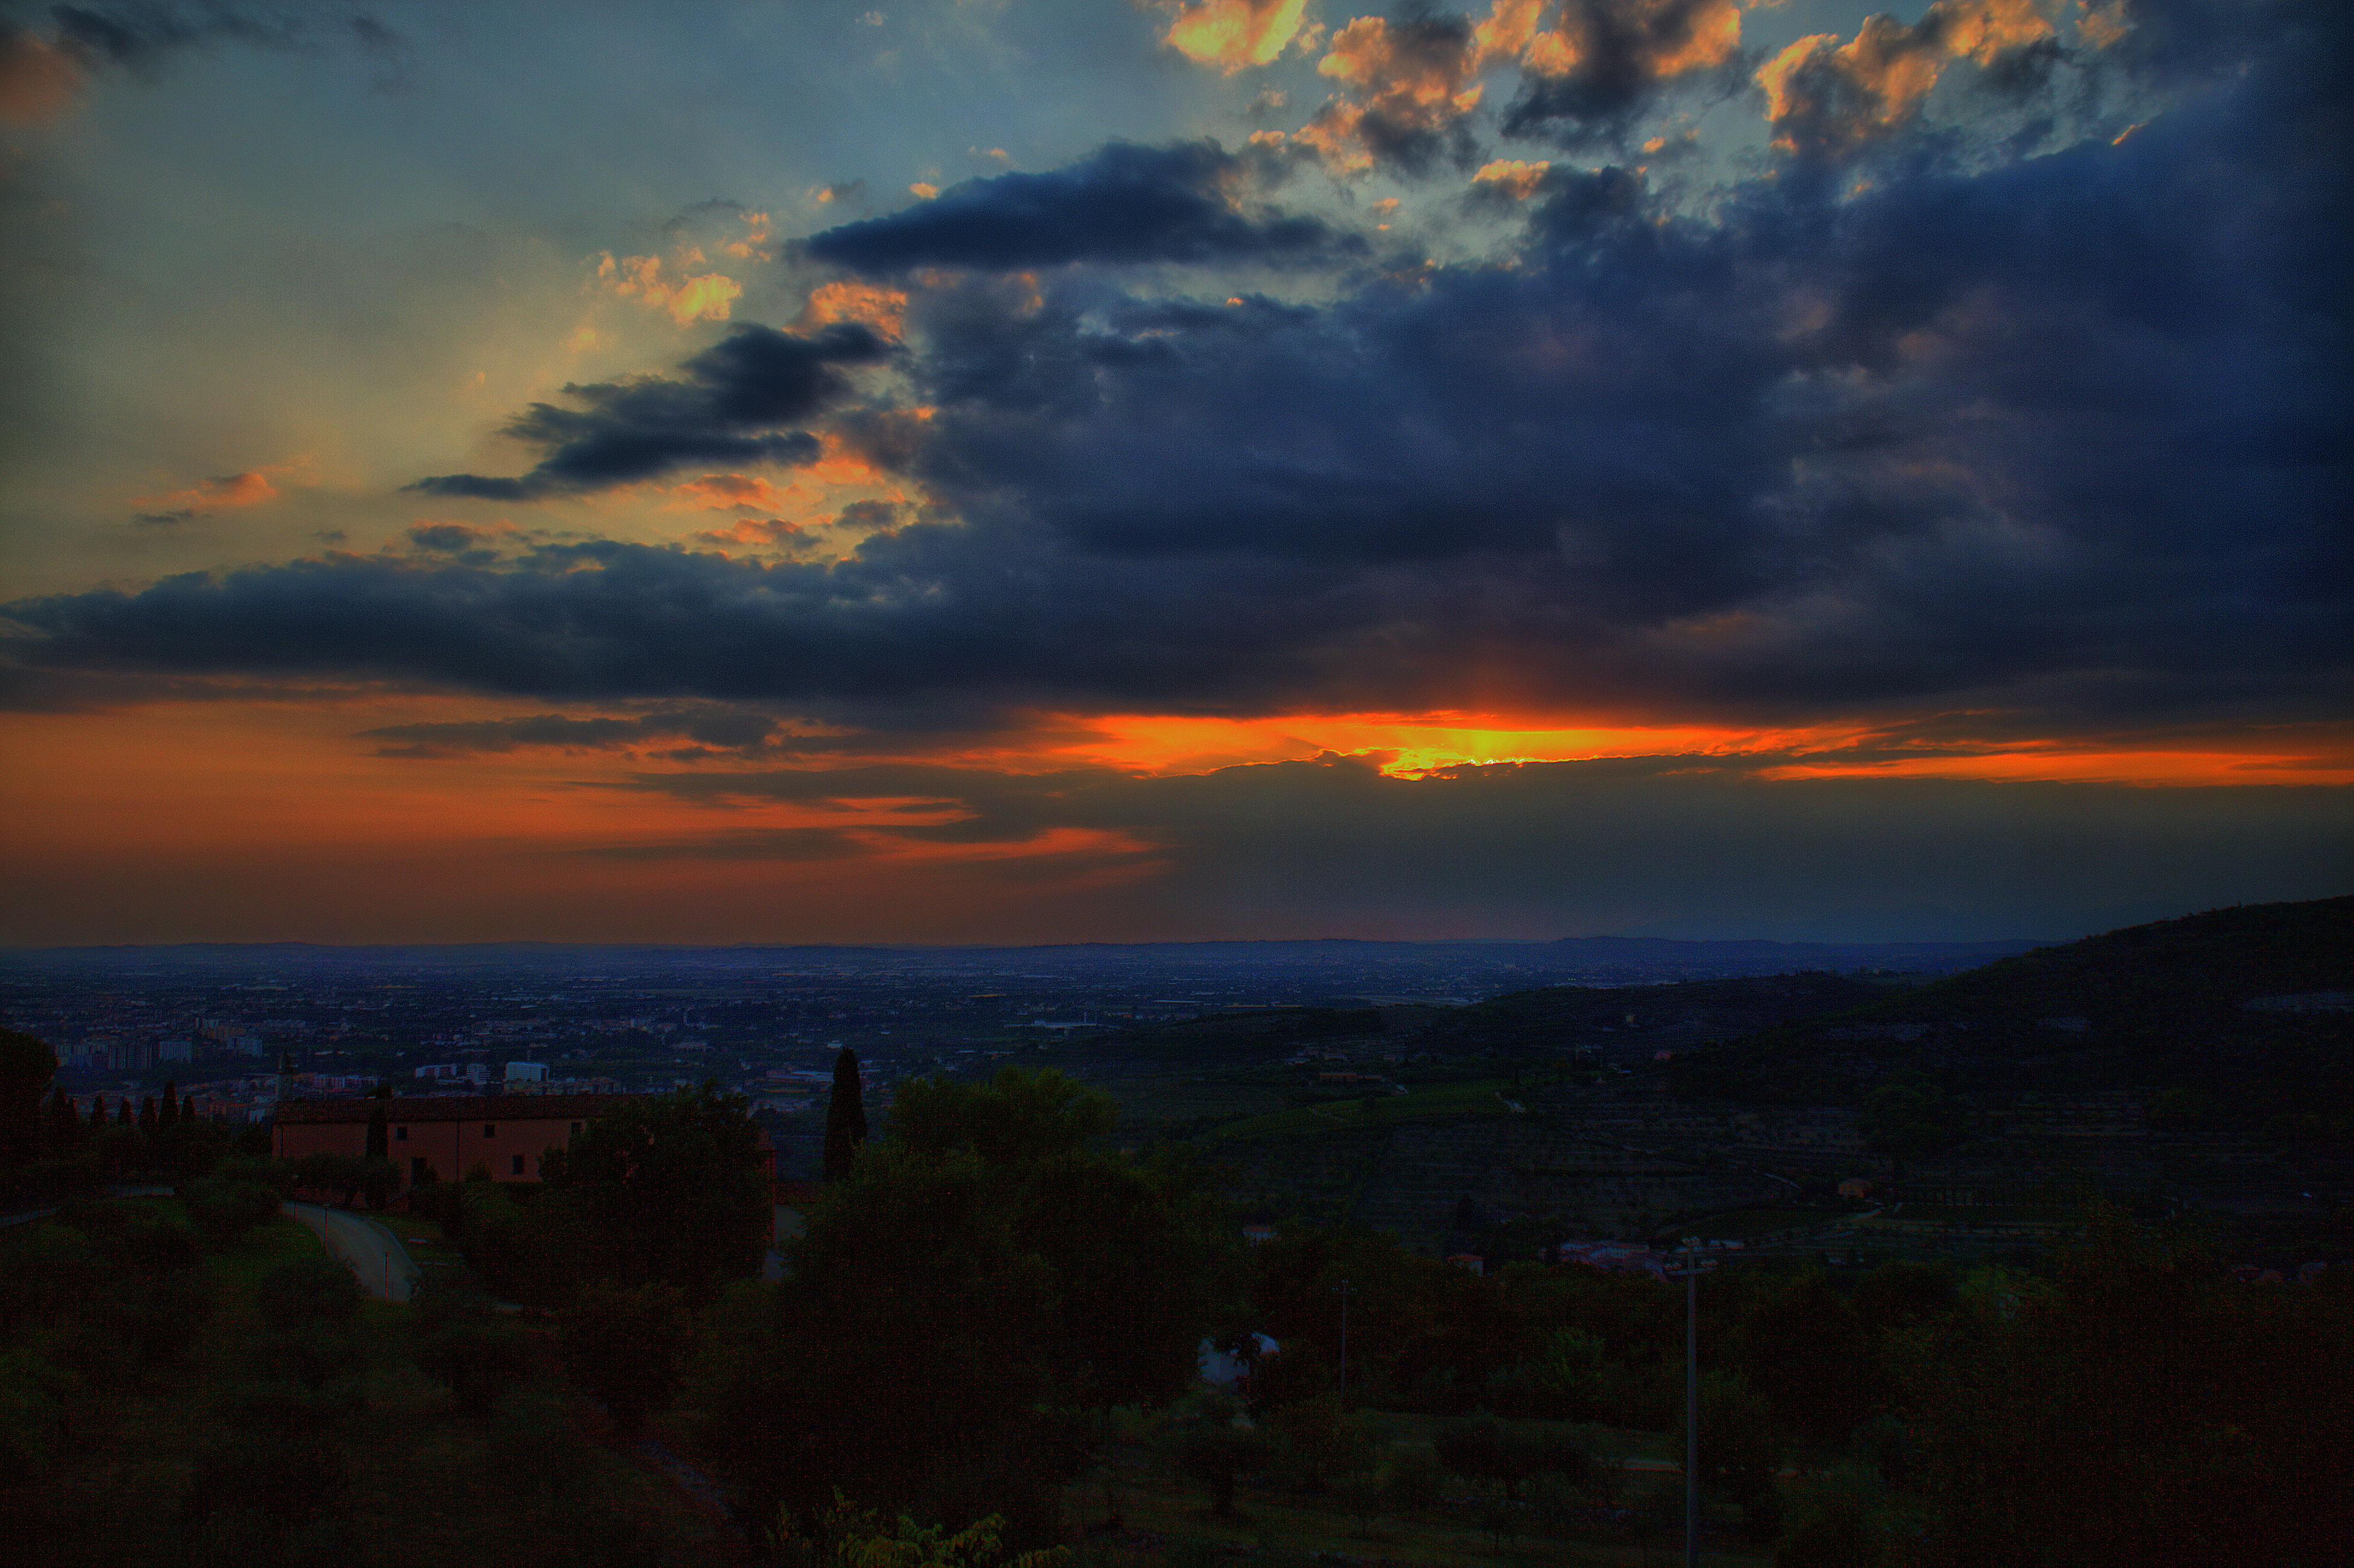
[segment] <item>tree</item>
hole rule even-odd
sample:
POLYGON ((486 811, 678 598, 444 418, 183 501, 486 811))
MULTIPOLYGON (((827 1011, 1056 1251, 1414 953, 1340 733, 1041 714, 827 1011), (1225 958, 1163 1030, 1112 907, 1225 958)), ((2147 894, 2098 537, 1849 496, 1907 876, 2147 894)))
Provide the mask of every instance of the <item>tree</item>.
MULTIPOLYGON (((1754 1530, 1771 1517, 1778 1518, 1775 1478, 1783 1457, 1783 1437, 1774 1424, 1770 1405, 1739 1373, 1703 1370, 1701 1379, 1699 1450, 1701 1494, 1738 1503, 1754 1530)), ((1674 1441, 1677 1453, 1684 1450, 1686 1438, 1681 1401, 1674 1441)))
POLYGON ((1188 1227, 1164 1189, 1143 1172, 1107 1159, 1067 1152, 1029 1167, 1010 1196, 1015 1234, 1047 1266, 1052 1301, 1046 1354, 1059 1400, 1090 1407, 1163 1404, 1187 1390, 1198 1374, 1198 1344, 1212 1319, 1212 1258, 1208 1241, 1188 1227))
POLYGON ((273 1266, 256 1282, 253 1302, 267 1326, 283 1334, 313 1326, 340 1327, 350 1324, 360 1312, 361 1294, 354 1276, 344 1265, 323 1254, 309 1254, 273 1266))
POLYGON ((388 1159, 388 1128, 387 1107, 380 1097, 371 1110, 366 1132, 366 1156, 372 1160, 388 1159))
POLYGON ((858 1149, 866 1139, 868 1128, 863 1107, 863 1088, 856 1054, 846 1047, 837 1057, 829 1101, 823 1150, 824 1174, 827 1181, 837 1181, 850 1174, 858 1149))
POLYGON ((1934 1506, 1926 1563, 2118 1565, 2275 1562, 2310 1555, 2314 1542, 2354 1538, 2354 1501, 2338 1453, 2344 1410, 2354 1404, 2354 1293, 2344 1287, 2255 1287, 2232 1280, 2201 1234, 2142 1227, 2115 1210, 2095 1208, 2081 1241, 2061 1250, 2055 1280, 1998 1268, 1980 1269, 1964 1280, 1954 1309, 1897 1338, 1896 1352, 1919 1445, 1914 1481, 1934 1506))
POLYGON ((159 1107, 157 1124, 159 1129, 168 1128, 178 1125, 182 1118, 182 1111, 176 1093, 175 1080, 167 1080, 159 1107))
POLYGON ((31 1164, 39 1155, 41 1096, 55 1075, 58 1062, 51 1046, 33 1036, 15 1030, 0 1029, 0 1169, 31 1164))
POLYGON ((43 1131, 44 1152, 50 1158, 67 1158, 79 1151, 84 1142, 85 1131, 80 1117, 62 1088, 54 1091, 43 1131))
POLYGON ((669 1283, 698 1308, 716 1298, 727 1281, 758 1273, 774 1229, 771 1191, 763 1174, 758 1127, 750 1119, 748 1100, 708 1083, 695 1090, 632 1101, 591 1121, 567 1150, 553 1151, 541 1166, 544 1181, 578 1196, 602 1235, 604 1255, 625 1284, 669 1283))
POLYGON ((158 1130, 160 1115, 155 1097, 151 1096, 142 1096, 136 1124, 143 1137, 152 1142, 158 1130))
POLYGON ((1050 1386, 1044 1326, 1052 1321, 1051 1281, 1044 1263, 1019 1246, 1010 1213, 985 1173, 969 1159, 933 1163, 887 1146, 862 1157, 849 1179, 833 1185, 792 1250, 793 1267, 778 1300, 785 1443, 775 1456, 786 1489, 801 1490, 804 1508, 821 1503, 834 1486, 890 1507, 923 1505, 938 1478, 969 1462, 1002 1459, 1017 1472, 1047 1449, 1038 1410, 1050 1386))
POLYGON ((1109 1098, 1050 1068, 1033 1072, 1009 1066, 1002 1068, 986 1085, 969 1086, 943 1077, 917 1077, 897 1085, 891 1130, 892 1140, 913 1152, 935 1158, 962 1148, 993 1167, 1029 1163, 1078 1152, 1108 1132, 1115 1112, 1109 1098))

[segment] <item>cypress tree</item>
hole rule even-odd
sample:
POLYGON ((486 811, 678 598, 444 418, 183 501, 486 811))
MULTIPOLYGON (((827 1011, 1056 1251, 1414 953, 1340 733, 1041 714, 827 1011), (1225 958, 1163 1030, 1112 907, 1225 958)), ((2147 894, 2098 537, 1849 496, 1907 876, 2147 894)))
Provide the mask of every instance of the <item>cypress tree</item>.
POLYGON ((94 1095, 90 1108, 89 1127, 92 1132, 101 1129, 109 1123, 106 1103, 102 1095, 94 1095))
POLYGON ((167 1128, 176 1125, 183 1119, 181 1108, 176 1095, 175 1081, 167 1080, 159 1109, 158 1127, 167 1128))
POLYGON ((153 1096, 143 1096, 141 1100, 136 1123, 143 1134, 152 1139, 158 1130, 159 1116, 156 1101, 153 1096))
POLYGON ((865 1140, 868 1127, 863 1109, 863 1088, 855 1053, 846 1048, 837 1056, 829 1102, 823 1155, 825 1178, 830 1181, 847 1176, 852 1169, 858 1146, 865 1140))
POLYGON ((53 1157, 69 1156, 80 1147, 84 1130, 81 1119, 71 1100, 61 1087, 53 1094, 44 1140, 53 1157))
POLYGON ((366 1142, 366 1156, 373 1160, 388 1159, 388 1129, 387 1100, 379 1097, 371 1111, 367 1124, 366 1142))
POLYGON ((134 1126, 134 1115, 131 1097, 126 1094, 118 1103, 117 1126, 134 1126))

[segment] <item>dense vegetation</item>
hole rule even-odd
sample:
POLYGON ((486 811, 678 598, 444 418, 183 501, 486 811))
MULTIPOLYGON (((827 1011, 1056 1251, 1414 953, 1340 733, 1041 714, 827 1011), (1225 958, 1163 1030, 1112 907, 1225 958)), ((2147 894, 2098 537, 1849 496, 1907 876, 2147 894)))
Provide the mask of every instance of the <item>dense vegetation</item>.
MULTIPOLYGON (((1293 1226, 1253 1248, 1200 1171, 1174 1153, 1111 1151, 1109 1101, 1058 1073, 1005 1069, 987 1083, 903 1082, 887 1125, 862 1144, 844 1107, 839 1174, 764 1283, 771 1204, 745 1102, 710 1088, 644 1100, 596 1122, 533 1183, 451 1182, 412 1197, 511 1314, 446 1284, 407 1308, 358 1302, 349 1277, 275 1210, 296 1184, 366 1202, 375 1162, 281 1164, 152 1107, 89 1125, 15 1090, 16 1171, 161 1173, 175 1197, 73 1202, 0 1240, 0 1524, 57 1563, 700 1562, 722 1537, 626 1455, 651 1434, 721 1483, 738 1560, 800 1564, 1184 1561, 1183 1550, 1111 1546, 1141 1482, 1192 1488, 1188 1527, 1229 1532, 1304 1508, 1449 1560, 1627 1550, 1672 1538, 1681 1478, 1619 1462, 1681 1453, 1685 1294, 1648 1275, 1520 1261, 1483 1277, 1352 1229, 1293 1226), (1231 1389, 1205 1389, 1197 1371, 1204 1340, 1246 1370, 1231 1389)), ((1788 1567, 2318 1563, 2354 1531, 2354 1499, 2330 1439, 2354 1389, 2354 1269, 2253 1284, 2223 1267, 2210 1236, 2092 1209, 2065 1246, 1971 1267, 1895 1261, 1835 1272, 1803 1261, 1725 1270, 1699 1287, 1701 1472, 1711 1546, 1788 1567)), ((1776 1072, 1847 1071, 1844 1055, 1970 1038, 2127 1054, 2138 1068, 2187 1017, 2212 1030, 2313 1027, 2314 1015, 2243 1011, 2250 995, 2334 988, 2344 901, 2299 912, 2230 911, 2062 948, 1861 1005, 1828 977, 1795 977, 1777 1006, 1847 1005, 1702 1058, 1696 1073, 1778 1093, 1776 1072), (2255 959, 2268 929, 2297 959, 2255 959), (2245 962, 2224 981, 2183 971, 2245 962)), ((1933 1148, 1967 1129, 1953 1088, 1925 1072, 1867 1098, 1866 1128, 1888 1147, 1933 1148)), ((1264 1052, 1271 1032, 1338 1038, 1368 1020, 1341 1012, 1223 1023, 1222 1048, 1264 1052)), ((1479 1027, 1553 1028, 1589 998, 1506 1001, 1479 1027)))

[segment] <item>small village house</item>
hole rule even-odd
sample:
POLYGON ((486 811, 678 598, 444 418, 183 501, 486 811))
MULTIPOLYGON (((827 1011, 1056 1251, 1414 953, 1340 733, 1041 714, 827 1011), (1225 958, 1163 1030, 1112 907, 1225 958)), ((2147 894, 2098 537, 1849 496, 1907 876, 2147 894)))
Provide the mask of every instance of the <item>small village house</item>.
POLYGON ((479 1165, 496 1181, 536 1181, 540 1155, 567 1146, 589 1120, 625 1103, 627 1097, 603 1094, 508 1096, 496 1094, 387 1099, 347 1098, 281 1101, 275 1111, 272 1136, 274 1155, 290 1160, 318 1153, 364 1156, 370 1116, 381 1106, 387 1116, 387 1153, 401 1171, 401 1192, 431 1181, 462 1180, 479 1165))

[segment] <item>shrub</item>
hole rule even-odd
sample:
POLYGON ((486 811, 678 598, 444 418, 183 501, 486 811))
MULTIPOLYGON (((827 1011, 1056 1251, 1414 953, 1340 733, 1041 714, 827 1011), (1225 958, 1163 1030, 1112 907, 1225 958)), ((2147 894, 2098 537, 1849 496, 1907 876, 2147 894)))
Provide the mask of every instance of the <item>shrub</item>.
POLYGON ((1416 1445, 1400 1447, 1393 1455, 1385 1478, 1385 1490, 1392 1506, 1405 1510, 1417 1510, 1436 1506, 1443 1496, 1443 1474, 1440 1463, 1431 1446, 1416 1445))
POLYGON ((201 1272, 187 1271, 122 1282, 114 1312, 109 1314, 114 1332, 136 1349, 140 1361, 150 1367, 176 1361, 192 1345, 216 1307, 215 1294, 209 1281, 201 1272))
POLYGON ((217 1248, 227 1248, 279 1212, 281 1199, 276 1191, 257 1181, 215 1174, 187 1184, 182 1203, 198 1228, 217 1248))
POLYGON ((479 1418, 489 1414, 507 1393, 529 1379, 532 1370, 528 1348, 515 1330, 476 1315, 451 1319, 429 1330, 417 1349, 417 1365, 429 1376, 449 1386, 463 1410, 479 1418))
POLYGON ((1465 1477, 1501 1481, 1509 1497, 1518 1498, 1521 1484, 1532 1476, 1553 1473, 1573 1483, 1585 1481, 1593 1465, 1573 1434, 1554 1427, 1502 1424, 1484 1418, 1443 1428, 1435 1436, 1434 1446, 1441 1463, 1449 1470, 1465 1477))
POLYGON ((1235 1487, 1243 1475, 1257 1471, 1267 1460, 1268 1446, 1257 1433, 1221 1423, 1210 1423, 1190 1426, 1182 1436, 1175 1457, 1175 1467, 1180 1474, 1204 1486, 1212 1493, 1213 1511, 1223 1518, 1233 1515, 1235 1487))
POLYGON ((245 1430, 200 1458, 180 1511, 186 1523, 203 1523, 217 1512, 231 1510, 258 1515, 281 1530, 308 1522, 329 1505, 346 1481, 346 1472, 338 1448, 310 1436, 245 1430))
POLYGON ((1774 1558, 1775 1568, 1880 1568, 1886 1560, 1863 1510, 1849 1500, 1833 1499, 1817 1506, 1785 1536, 1774 1558))
POLYGON ((255 1287, 255 1303, 268 1326, 282 1333, 313 1324, 341 1325, 349 1323, 358 1313, 362 1298, 355 1279, 342 1264, 323 1255, 311 1255, 276 1266, 262 1276, 255 1287))
POLYGON ((1335 1397, 1326 1395, 1270 1410, 1262 1419, 1284 1485, 1299 1489, 1318 1489, 1334 1478, 1364 1468, 1372 1457, 1372 1439, 1362 1422, 1343 1414, 1335 1397))
POLYGON ((673 1287, 654 1283, 631 1289, 602 1283, 585 1289, 561 1321, 566 1361, 575 1383, 607 1405, 619 1430, 631 1436, 642 1430, 647 1414, 666 1405, 675 1387, 690 1330, 682 1293, 673 1287))

